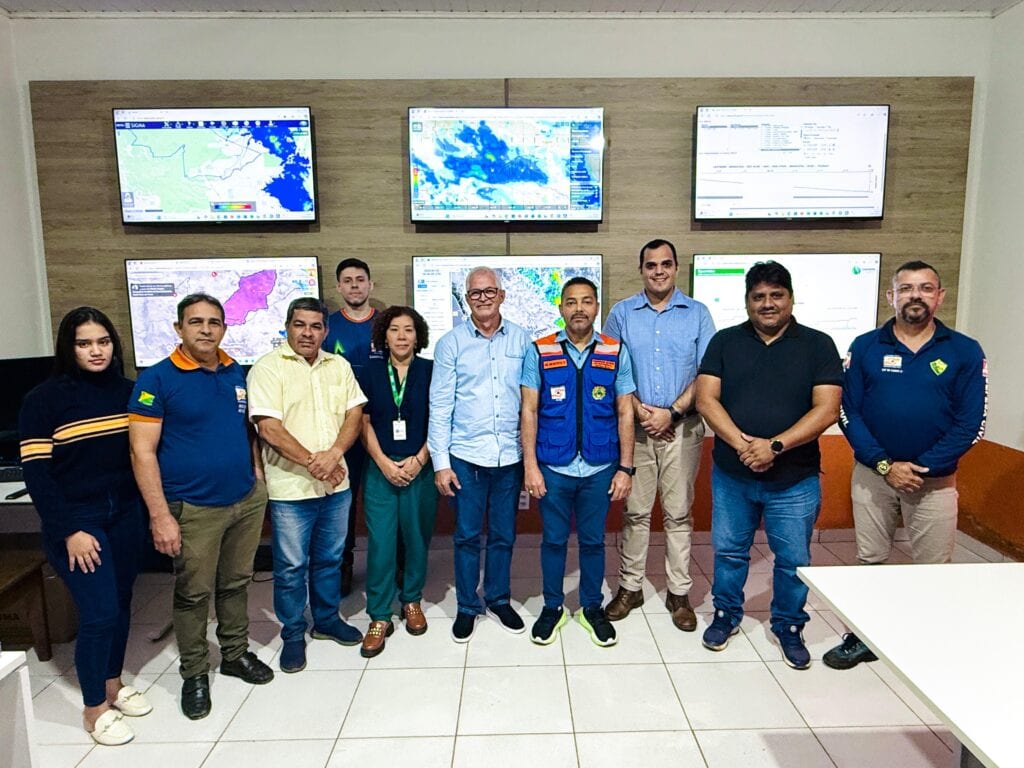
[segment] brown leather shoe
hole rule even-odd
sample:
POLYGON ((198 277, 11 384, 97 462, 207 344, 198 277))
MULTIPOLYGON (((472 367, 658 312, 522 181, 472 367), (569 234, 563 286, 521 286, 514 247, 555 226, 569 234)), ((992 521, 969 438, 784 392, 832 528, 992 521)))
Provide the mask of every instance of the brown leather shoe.
POLYGON ((639 607, 644 603, 643 590, 631 591, 620 586, 615 596, 609 603, 605 609, 605 615, 611 621, 617 621, 626 618, 632 610, 639 607))
POLYGON ((372 621, 363 639, 360 651, 361 656, 365 658, 372 658, 379 654, 384 650, 386 637, 391 636, 394 632, 394 624, 390 621, 372 621))
POLYGON ((696 616, 690 605, 689 600, 687 595, 676 595, 668 591, 666 601, 666 608, 670 612, 674 625, 682 631, 691 632, 695 630, 697 625, 696 616))
POLYGON ((404 604, 402 610, 402 616, 405 622, 405 626, 408 633, 415 636, 422 635, 427 631, 428 627, 427 621, 423 613, 419 602, 404 604))

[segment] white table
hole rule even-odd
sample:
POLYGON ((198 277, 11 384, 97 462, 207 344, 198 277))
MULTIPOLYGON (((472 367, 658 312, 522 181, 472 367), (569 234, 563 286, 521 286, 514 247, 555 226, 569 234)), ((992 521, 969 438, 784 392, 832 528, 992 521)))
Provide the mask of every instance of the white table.
POLYGON ((798 574, 861 639, 947 724, 965 748, 962 765, 983 765, 993 768, 1024 767, 1024 563, 988 563, 978 564, 799 567, 798 574))
POLYGON ((32 768, 37 765, 35 754, 34 720, 29 675, 25 653, 20 651, 2 651, 0 655, 0 746, 0 768, 32 768))

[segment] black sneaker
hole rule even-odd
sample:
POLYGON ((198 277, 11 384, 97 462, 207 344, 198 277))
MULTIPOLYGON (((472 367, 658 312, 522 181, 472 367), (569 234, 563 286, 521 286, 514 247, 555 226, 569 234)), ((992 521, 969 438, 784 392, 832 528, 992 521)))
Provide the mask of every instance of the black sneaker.
POLYGON ((853 633, 848 633, 843 636, 843 642, 838 646, 828 651, 823 657, 823 661, 828 667, 839 670, 849 669, 862 662, 870 662, 875 661, 879 658, 853 633))
POLYGON ((617 644, 617 636, 614 627, 607 618, 603 609, 599 607, 595 608, 584 608, 576 614, 577 621, 588 633, 592 641, 597 645, 603 647, 611 646, 617 644))
POLYGON ((531 640, 538 645, 548 645, 554 642, 558 632, 568 620, 568 614, 564 607, 554 608, 544 607, 540 616, 534 624, 531 631, 531 640))
POLYGON ((500 625, 503 629, 514 634, 522 633, 525 629, 525 625, 522 619, 517 613, 508 603, 503 604, 487 606, 486 614, 500 625))
POLYGON ((720 651, 726 648, 731 637, 739 632, 739 625, 734 625, 722 610, 717 610, 711 625, 703 632, 702 643, 705 648, 714 651, 720 651))
POLYGON ((772 630, 780 645, 785 662, 791 667, 798 670, 804 670, 810 668, 811 658, 802 637, 802 629, 794 624, 780 631, 772 630))
POLYGON ((453 624, 451 634, 453 640, 457 643, 468 643, 475 631, 478 617, 478 615, 459 612, 453 624))

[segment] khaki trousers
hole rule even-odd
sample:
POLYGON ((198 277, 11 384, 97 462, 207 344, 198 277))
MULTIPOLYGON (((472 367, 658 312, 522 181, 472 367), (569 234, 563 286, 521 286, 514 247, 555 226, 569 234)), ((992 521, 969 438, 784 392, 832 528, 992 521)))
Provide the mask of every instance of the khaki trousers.
POLYGON ((705 432, 704 422, 698 414, 684 419, 676 425, 675 437, 668 441, 652 439, 637 423, 634 462, 636 469, 631 493, 626 502, 620 546, 620 586, 631 591, 640 591, 645 573, 650 534, 651 513, 656 494, 660 496, 665 536, 665 564, 668 590, 675 595, 687 595, 692 585, 689 570, 692 524, 691 508, 694 496, 694 486, 702 451, 705 432))
POLYGON ((252 576, 254 556, 260 540, 267 500, 266 486, 259 479, 246 497, 229 506, 198 506, 179 501, 168 506, 181 527, 182 552, 174 560, 176 574, 173 599, 173 623, 180 654, 180 674, 186 679, 209 672, 208 645, 206 636, 210 594, 214 595, 215 610, 218 623, 216 632, 223 660, 235 660, 248 650, 247 590, 252 576))
POLYGON ((925 478, 923 488, 913 493, 901 493, 890 487, 883 477, 856 461, 852 475, 851 490, 858 556, 858 561, 863 564, 884 563, 889 557, 898 522, 901 516, 910 538, 912 556, 915 563, 948 563, 951 559, 955 543, 958 509, 958 495, 954 475, 938 478, 925 478))

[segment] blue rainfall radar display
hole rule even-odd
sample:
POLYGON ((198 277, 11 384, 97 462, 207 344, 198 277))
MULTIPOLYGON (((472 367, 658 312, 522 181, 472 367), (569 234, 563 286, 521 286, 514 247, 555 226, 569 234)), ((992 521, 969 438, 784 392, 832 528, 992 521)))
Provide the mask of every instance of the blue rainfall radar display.
POLYGON ((600 221, 602 217, 603 108, 521 109, 411 108, 409 113, 411 208, 413 221, 481 221, 485 220, 600 221))

